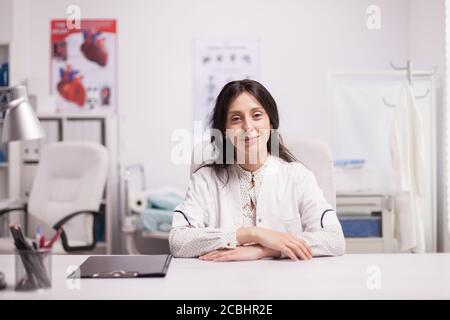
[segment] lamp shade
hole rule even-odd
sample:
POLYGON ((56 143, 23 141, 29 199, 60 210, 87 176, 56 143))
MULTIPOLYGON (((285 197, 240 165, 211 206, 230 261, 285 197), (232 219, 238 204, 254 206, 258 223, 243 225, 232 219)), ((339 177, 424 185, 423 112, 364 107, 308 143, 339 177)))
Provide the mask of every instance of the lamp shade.
POLYGON ((12 102, 10 108, 6 110, 2 135, 2 142, 7 142, 21 140, 30 140, 42 138, 45 134, 37 117, 28 101, 26 90, 25 86, 18 86, 11 89, 10 95, 12 102), (16 101, 21 101, 18 103, 13 103, 16 101))

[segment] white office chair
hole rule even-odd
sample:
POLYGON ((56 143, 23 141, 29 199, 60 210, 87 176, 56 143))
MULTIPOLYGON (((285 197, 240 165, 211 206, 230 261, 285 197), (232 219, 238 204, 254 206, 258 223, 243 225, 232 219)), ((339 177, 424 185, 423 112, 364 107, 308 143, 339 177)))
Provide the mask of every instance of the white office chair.
MULTIPOLYGON (((299 161, 312 171, 316 178, 319 186, 322 190, 326 199, 333 208, 336 208, 336 196, 333 171, 333 162, 330 150, 328 146, 319 140, 300 137, 296 135, 283 137, 286 146, 299 161)), ((205 141, 195 146, 191 157, 190 174, 194 172, 201 166, 212 161, 214 154, 212 144, 207 141, 205 141)), ((125 181, 128 200, 128 194, 134 190, 145 190, 145 176, 143 173, 143 166, 140 165, 131 166, 127 171, 125 181)), ((122 229, 126 236, 126 246, 128 254, 140 254, 136 247, 135 238, 137 229, 136 224, 137 217, 129 212, 125 219, 122 229)), ((160 239, 168 240, 168 233, 154 232, 152 237, 160 239)), ((151 237, 148 233, 146 237, 151 237)), ((127 211, 130 211, 128 205, 127 211)))
POLYGON ((336 192, 334 176, 334 165, 333 160, 329 146, 323 142, 317 139, 307 138, 296 135, 283 135, 283 140, 285 145, 300 162, 313 172, 315 176, 319 186, 322 190, 325 198, 334 209, 336 209, 336 192))
MULTIPOLYGON (((30 195, 29 202, 24 206, 0 210, 0 216, 16 211, 25 213, 25 226, 27 238, 35 238, 36 227, 40 226, 46 239, 50 239, 57 229, 63 228, 61 239, 53 248, 53 253, 93 250, 96 245, 96 234, 95 217, 100 215, 99 210, 107 178, 108 164, 108 152, 104 146, 89 142, 58 142, 45 145, 43 149, 30 195)), ((0 238, 0 253, 11 253, 14 247, 11 238, 0 238)))

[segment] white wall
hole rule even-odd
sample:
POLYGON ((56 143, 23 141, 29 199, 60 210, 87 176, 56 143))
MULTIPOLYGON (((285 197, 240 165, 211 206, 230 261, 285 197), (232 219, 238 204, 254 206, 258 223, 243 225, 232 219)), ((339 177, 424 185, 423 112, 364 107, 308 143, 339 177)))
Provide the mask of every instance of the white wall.
POLYGON ((163 0, 105 1, 62 1, 48 0, 40 1, 18 0, 28 5, 32 14, 27 25, 32 31, 28 39, 23 39, 23 43, 28 44, 31 53, 30 75, 43 85, 43 91, 49 91, 49 20, 56 18, 64 18, 66 7, 70 4, 79 4, 83 18, 114 18, 118 19, 119 64, 118 68, 119 110, 121 117, 121 158, 124 165, 139 161, 146 165, 149 185, 172 184, 184 189, 188 176, 187 166, 174 166, 170 160, 170 133, 177 128, 191 128, 193 95, 192 70, 192 39, 205 39, 227 38, 232 39, 258 38, 261 42, 261 80, 274 95, 279 105, 281 117, 281 130, 288 132, 299 132, 329 141, 331 133, 329 129, 332 120, 329 115, 327 100, 327 73, 329 69, 371 69, 388 68, 390 60, 402 62, 408 57, 408 2, 404 0, 388 1, 376 1, 382 11, 382 27, 380 31, 367 30, 366 25, 366 9, 373 1, 350 0, 344 1, 303 1, 293 0, 271 1, 216 1, 197 0, 187 1, 163 0))
POLYGON ((72 0, 15 0, 15 24, 22 30, 15 41, 24 50, 18 55, 26 61, 18 74, 24 77, 29 76, 39 84, 38 94, 47 95, 49 90, 49 59, 50 19, 66 18, 66 7, 72 3, 81 6, 82 18, 116 18, 118 22, 118 76, 121 149, 121 165, 140 162, 146 165, 148 183, 150 187, 168 184, 184 189, 188 180, 188 167, 173 165, 170 160, 171 143, 170 136, 175 128, 192 128, 193 105, 192 39, 234 39, 259 38, 261 46, 261 81, 273 94, 279 105, 282 132, 296 132, 330 141, 332 120, 328 109, 327 74, 329 69, 389 69, 389 60, 403 65, 410 57, 420 69, 428 69, 435 64, 439 66, 438 82, 442 84, 442 73, 444 69, 443 31, 443 0, 428 1, 424 0, 340 0, 302 0, 231 0, 227 1, 211 0, 131 0, 127 1, 113 0, 78 1, 72 0), (382 20, 381 30, 375 31, 366 29, 366 8, 373 3, 381 8, 382 20))

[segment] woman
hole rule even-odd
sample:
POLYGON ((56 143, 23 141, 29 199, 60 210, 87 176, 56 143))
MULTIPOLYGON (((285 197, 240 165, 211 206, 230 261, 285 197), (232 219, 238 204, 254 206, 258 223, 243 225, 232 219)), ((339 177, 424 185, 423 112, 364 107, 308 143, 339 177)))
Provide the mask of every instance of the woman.
POLYGON ((327 203, 311 171, 296 160, 283 144, 277 132, 279 121, 277 106, 272 96, 260 83, 250 80, 228 82, 218 96, 211 120, 211 127, 220 131, 220 137, 213 142, 219 151, 219 156, 213 164, 203 166, 192 175, 184 201, 174 210, 173 227, 168 238, 172 254, 176 257, 198 257, 203 260, 215 261, 254 260, 270 257, 288 257, 294 260, 303 260, 310 259, 314 256, 327 256, 342 255, 345 250, 345 242, 340 224, 332 207, 327 203))

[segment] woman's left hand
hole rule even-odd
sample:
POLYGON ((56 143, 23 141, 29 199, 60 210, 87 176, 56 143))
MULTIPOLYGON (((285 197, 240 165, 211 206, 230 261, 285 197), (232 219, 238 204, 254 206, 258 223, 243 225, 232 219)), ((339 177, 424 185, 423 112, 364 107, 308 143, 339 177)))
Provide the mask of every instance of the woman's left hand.
POLYGON ((233 249, 225 249, 215 250, 208 253, 199 257, 200 260, 221 262, 224 261, 237 261, 254 260, 258 260, 266 256, 266 252, 265 252, 264 248, 258 245, 251 245, 247 246, 239 246, 233 249))

